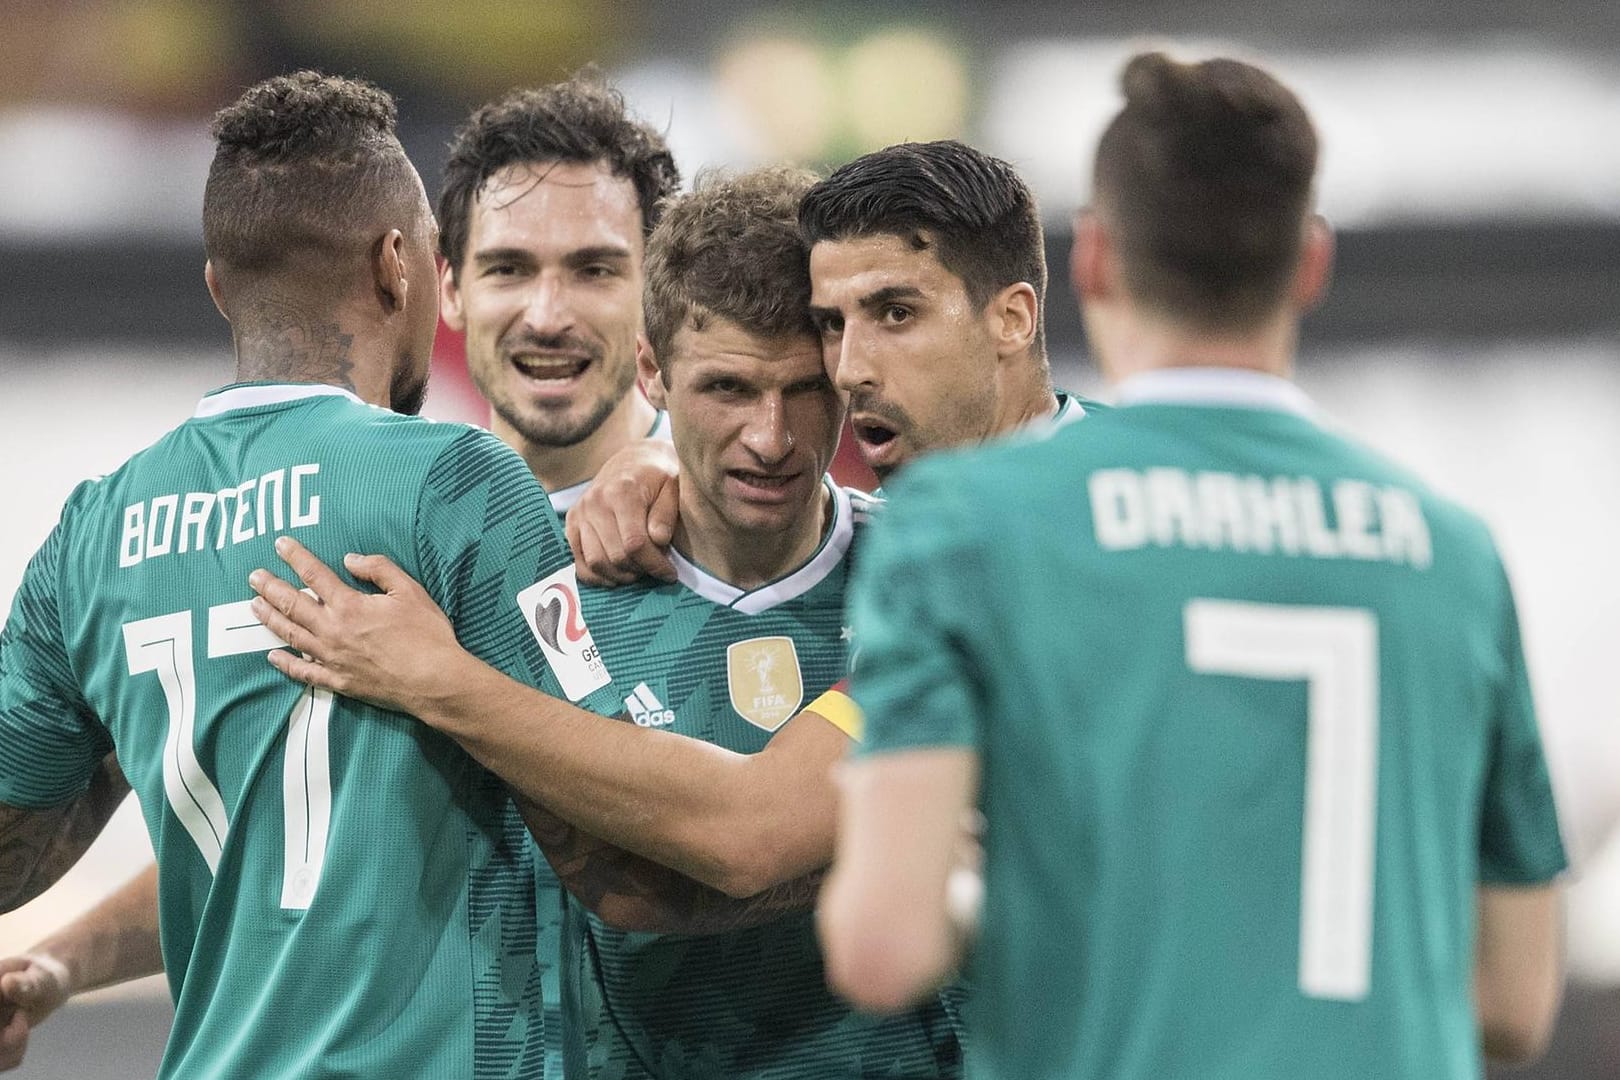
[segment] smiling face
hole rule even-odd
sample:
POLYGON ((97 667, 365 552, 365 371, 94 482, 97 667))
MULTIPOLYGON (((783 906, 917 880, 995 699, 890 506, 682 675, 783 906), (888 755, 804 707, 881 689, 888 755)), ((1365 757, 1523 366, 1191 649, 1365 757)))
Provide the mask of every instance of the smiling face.
POLYGON ((680 517, 683 528, 716 546, 781 548, 789 558, 806 543, 812 550, 820 536, 820 484, 836 445, 843 414, 841 399, 824 372, 818 342, 810 334, 765 337, 748 332, 729 320, 708 315, 701 330, 688 323, 676 332, 661 377, 650 365, 643 371, 655 404, 667 407, 682 474, 680 517))
POLYGON ((963 280, 948 270, 931 249, 919 249, 905 236, 878 234, 816 243, 811 251, 812 315, 821 332, 826 370, 839 389, 847 393, 851 423, 862 458, 883 479, 920 453, 984 440, 995 432, 997 351, 985 311, 972 303, 963 280))
POLYGON ((493 409, 495 432, 509 443, 551 448, 576 445, 597 430, 629 391, 635 379, 635 342, 642 323, 642 217, 632 181, 613 175, 605 164, 544 162, 510 166, 493 174, 473 199, 462 264, 454 275, 448 266, 440 279, 444 318, 452 328, 465 331, 469 374, 493 409))

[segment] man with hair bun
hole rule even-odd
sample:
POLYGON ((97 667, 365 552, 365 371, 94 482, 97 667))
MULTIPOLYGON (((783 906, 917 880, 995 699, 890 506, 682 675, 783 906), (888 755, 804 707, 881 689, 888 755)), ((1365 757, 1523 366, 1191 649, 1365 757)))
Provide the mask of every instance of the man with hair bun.
MULTIPOLYGON (((291 534, 332 560, 351 550, 386 551, 420 578, 470 650, 517 678, 537 681, 546 665, 514 595, 572 565, 560 525, 522 459, 484 430, 405 417, 421 406, 437 319, 436 226, 419 177, 396 138, 393 99, 365 82, 303 72, 262 81, 217 115, 203 211, 207 287, 233 331, 237 382, 204 397, 193 417, 110 475, 81 484, 26 572, 0 642, 0 895, 10 907, 51 882, 29 872, 60 817, 112 749, 137 794, 157 854, 162 956, 176 1007, 160 1077, 544 1077, 532 848, 506 788, 453 742, 395 713, 283 680, 263 659, 282 644, 252 616, 249 577, 291 534)), ((153 963, 149 909, 108 914, 109 937, 95 938, 58 982, 82 986, 153 963)), ((3 1014, 9 1040, 29 1015, 15 1004, 23 971, 9 972, 3 1014)))
POLYGON ((1547 1038, 1560 991, 1557 877, 1566 866, 1507 577, 1484 524, 1390 462, 1329 429, 1290 379, 1301 317, 1326 288, 1331 235, 1311 209, 1318 141, 1300 101, 1262 69, 1229 59, 1184 64, 1153 52, 1133 58, 1124 74, 1125 104, 1099 141, 1092 207, 1079 217, 1071 269, 1092 347, 1120 407, 1046 438, 936 455, 907 467, 868 543, 851 589, 851 620, 862 650, 850 692, 867 717, 866 737, 843 772, 839 851, 818 911, 832 984, 862 1008, 892 1010, 933 991, 970 947, 968 1076, 1025 1080, 1464 1080, 1482 1075, 1481 1053, 1511 1061, 1534 1055, 1547 1038), (987 818, 982 921, 946 900, 962 816, 972 807, 987 818))

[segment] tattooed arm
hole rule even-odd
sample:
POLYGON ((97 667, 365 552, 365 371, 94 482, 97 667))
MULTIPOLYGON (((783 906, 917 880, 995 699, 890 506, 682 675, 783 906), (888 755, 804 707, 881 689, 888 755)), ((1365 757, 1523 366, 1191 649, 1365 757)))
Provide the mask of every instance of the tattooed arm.
POLYGON ((752 927, 813 908, 825 870, 819 870, 772 886, 750 897, 736 898, 664 866, 614 846, 572 826, 531 801, 517 796, 517 804, 530 832, 565 887, 602 920, 618 929, 662 933, 709 934, 752 927))
POLYGON ((86 793, 71 803, 43 810, 20 809, 0 803, 0 912, 13 910, 45 891, 76 863, 105 825, 130 788, 114 756, 109 754, 98 768, 86 793))

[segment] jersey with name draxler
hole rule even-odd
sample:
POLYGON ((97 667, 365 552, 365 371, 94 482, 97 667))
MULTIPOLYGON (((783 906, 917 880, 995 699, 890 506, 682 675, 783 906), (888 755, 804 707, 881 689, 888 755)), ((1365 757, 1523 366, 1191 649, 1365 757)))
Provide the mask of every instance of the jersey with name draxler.
POLYGON ((298 685, 273 670, 264 654, 280 644, 252 617, 247 574, 256 567, 278 568, 273 538, 292 535, 332 566, 348 551, 383 552, 424 584, 469 650, 516 678, 533 683, 546 664, 515 599, 521 590, 571 562, 558 521, 520 458, 484 431, 398 416, 329 386, 241 384, 206 397, 194 417, 109 476, 80 485, 26 574, 0 644, 0 803, 47 808, 80 795, 100 758, 113 747, 136 792, 158 856, 163 954, 177 1010, 160 1076, 431 1076, 483 1078, 544 1077, 532 848, 503 787, 452 743, 411 718, 298 685))
MULTIPOLYGON (((926 1078, 960 1076, 960 1050, 949 1015, 940 1002, 886 1020, 857 1014, 828 991, 811 911, 793 914, 754 928, 701 936, 633 933, 612 929, 569 898, 563 972, 569 1076, 606 1078, 715 1076, 736 1080, 835 1080, 873 1076, 926 1078)), ((852 545, 866 513, 867 497, 828 484, 834 517, 820 548, 804 565, 771 584, 751 591, 737 590, 674 553, 680 580, 674 583, 582 590, 583 609, 600 658, 595 672, 558 665, 549 683, 594 712, 708 741, 741 753, 756 753, 802 708, 842 677, 847 643, 843 603, 852 545)), ((552 629, 569 625, 567 610, 537 620, 552 629)))
POLYGON ((1123 384, 1120 407, 1046 439, 922 462, 901 479, 869 541, 852 593, 852 621, 863 647, 852 690, 867 719, 865 755, 939 746, 970 748, 979 756, 986 839, 986 897, 979 942, 970 959, 968 1075, 981 1078, 1095 1080, 1472 1080, 1482 1071, 1471 995, 1476 886, 1547 882, 1565 863, 1506 574, 1484 525, 1378 455, 1323 428, 1292 384, 1252 372, 1170 372, 1123 384))

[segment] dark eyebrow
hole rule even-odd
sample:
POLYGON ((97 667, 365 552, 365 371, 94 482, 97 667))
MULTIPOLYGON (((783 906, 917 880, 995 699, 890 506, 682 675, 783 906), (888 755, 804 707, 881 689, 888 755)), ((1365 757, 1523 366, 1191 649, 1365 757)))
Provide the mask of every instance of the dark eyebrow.
POLYGON ((567 265, 577 267, 599 262, 621 262, 630 260, 631 252, 627 247, 616 245, 596 245, 569 252, 564 260, 567 265))
POLYGON ((920 300, 925 298, 921 289, 911 285, 894 285, 881 288, 859 299, 859 306, 869 311, 878 309, 899 300, 920 300))
POLYGON ((819 325, 824 320, 842 315, 841 309, 832 307, 809 305, 808 312, 812 322, 819 325))
POLYGON ((472 260, 477 265, 487 265, 497 263, 520 263, 526 265, 532 265, 534 261, 532 254, 521 248, 506 247, 480 250, 473 253, 472 260))

